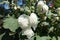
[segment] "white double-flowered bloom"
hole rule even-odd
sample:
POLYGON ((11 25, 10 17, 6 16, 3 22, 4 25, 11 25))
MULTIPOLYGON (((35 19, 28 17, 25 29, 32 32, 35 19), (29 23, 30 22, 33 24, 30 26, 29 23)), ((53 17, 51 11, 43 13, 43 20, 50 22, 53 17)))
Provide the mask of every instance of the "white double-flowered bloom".
POLYGON ((18 22, 19 24, 22 29, 22 35, 26 35, 29 40, 33 35, 34 37, 34 33, 31 28, 31 27, 35 30, 37 26, 39 21, 38 22, 38 18, 36 14, 35 13, 31 13, 31 14, 32 15, 28 16, 24 14, 20 15, 19 19, 18 17, 18 22))
POLYGON ((29 27, 29 20, 27 15, 23 14, 24 15, 21 15, 18 19, 19 24, 22 29, 24 29, 28 27, 29 27))
POLYGON ((35 31, 38 24, 39 20, 38 22, 38 18, 36 14, 35 13, 31 13, 30 17, 29 18, 31 27, 32 27, 35 31))
POLYGON ((29 39, 34 36, 34 33, 31 28, 28 28, 22 31, 22 35, 26 35, 28 39, 29 39))
POLYGON ((37 5, 37 9, 39 10, 38 13, 41 13, 42 10, 42 13, 46 13, 46 15, 47 15, 49 8, 46 4, 47 3, 43 3, 46 1, 39 1, 37 5))

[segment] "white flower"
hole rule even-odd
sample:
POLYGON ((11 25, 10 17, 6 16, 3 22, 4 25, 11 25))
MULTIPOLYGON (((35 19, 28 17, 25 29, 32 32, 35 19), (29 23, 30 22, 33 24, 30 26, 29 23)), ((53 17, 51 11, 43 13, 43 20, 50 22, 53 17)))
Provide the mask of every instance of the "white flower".
POLYGON ((19 16, 21 17, 18 18, 18 22, 21 28, 24 29, 28 27, 30 27, 31 29, 31 27, 35 30, 37 26, 39 21, 38 22, 38 18, 36 14, 35 13, 31 13, 31 14, 32 15, 28 16, 24 14, 19 16))
POLYGON ((26 35, 29 40, 33 35, 34 37, 34 33, 31 28, 28 28, 22 31, 22 35, 26 35))
POLYGON ((45 15, 47 15, 49 8, 44 2, 46 1, 39 1, 37 5, 38 13, 42 13, 40 12, 45 13, 47 14, 45 15))
POLYGON ((28 16, 24 14, 22 15, 20 15, 19 19, 18 17, 18 22, 21 28, 24 29, 28 27, 29 25, 29 23, 28 16))
POLYGON ((43 1, 39 1, 37 5, 37 6, 41 6, 41 8, 44 4, 44 2, 43 1))
POLYGON ((31 13, 31 16, 30 14, 29 19, 31 27, 33 27, 34 31, 35 30, 39 21, 38 22, 38 18, 36 14, 35 13, 31 13))
POLYGON ((46 3, 46 1, 44 0, 45 5, 46 3))
POLYGON ((47 15, 49 8, 46 4, 44 5, 43 6, 43 13, 47 13, 45 14, 47 15))

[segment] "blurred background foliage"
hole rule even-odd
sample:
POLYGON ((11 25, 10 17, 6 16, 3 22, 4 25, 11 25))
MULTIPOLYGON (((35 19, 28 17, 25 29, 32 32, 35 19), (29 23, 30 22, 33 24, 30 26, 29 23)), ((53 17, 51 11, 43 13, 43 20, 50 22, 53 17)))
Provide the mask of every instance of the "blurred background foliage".
POLYGON ((55 7, 60 7, 60 0, 53 0, 55 7))

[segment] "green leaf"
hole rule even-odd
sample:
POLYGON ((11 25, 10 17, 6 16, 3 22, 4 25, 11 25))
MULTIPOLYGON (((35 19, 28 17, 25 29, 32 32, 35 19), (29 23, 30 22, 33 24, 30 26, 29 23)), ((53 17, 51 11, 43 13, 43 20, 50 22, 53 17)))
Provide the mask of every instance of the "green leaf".
POLYGON ((37 36, 37 40, 50 40, 50 37, 46 36, 41 37, 37 36))
POLYGON ((30 8, 27 6, 25 7, 24 8, 26 13, 28 16, 31 12, 30 8))
POLYGON ((6 34, 4 33, 0 35, 0 40, 2 39, 2 37, 6 34))
POLYGON ((16 19, 12 17, 8 17, 10 18, 6 18, 4 21, 4 25, 2 26, 6 29, 10 29, 12 32, 16 32, 14 31, 19 27, 17 19, 16 19))
POLYGON ((53 3, 55 6, 56 7, 60 7, 60 0, 56 0, 52 2, 55 2, 53 3))
POLYGON ((55 36, 54 38, 53 36, 52 40, 56 40, 55 36))
POLYGON ((58 37, 58 40, 60 40, 60 37, 58 37))
MULTIPOLYGON (((52 40, 56 40, 55 36, 53 36, 52 40)), ((58 35, 58 40, 60 40, 60 37, 58 35)))
POLYGON ((33 6, 31 6, 30 9, 33 13, 35 11, 35 7, 33 6))
POLYGON ((34 40, 34 37, 36 37, 36 40, 48 40, 52 39, 48 36, 44 36, 40 37, 41 36, 37 35, 28 40, 34 40))
POLYGON ((53 14, 50 9, 49 12, 47 15, 50 20, 51 18, 51 17, 53 14))
POLYGON ((24 8, 20 8, 20 11, 23 12, 24 10, 24 8))

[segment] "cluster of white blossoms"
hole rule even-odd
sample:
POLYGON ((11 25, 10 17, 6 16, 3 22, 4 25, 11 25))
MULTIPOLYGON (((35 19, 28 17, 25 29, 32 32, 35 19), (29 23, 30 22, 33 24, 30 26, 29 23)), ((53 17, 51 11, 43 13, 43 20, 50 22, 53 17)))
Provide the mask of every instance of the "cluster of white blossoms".
POLYGON ((44 1, 39 1, 37 4, 37 8, 39 12, 37 13, 41 13, 42 10, 42 13, 46 13, 46 15, 47 15, 49 8, 46 4, 46 2, 44 1))
POLYGON ((35 13, 31 13, 31 15, 29 16, 25 14, 20 15, 19 19, 18 17, 18 22, 20 26, 22 29, 22 35, 26 35, 28 37, 26 38, 30 38, 35 35, 34 34, 34 33, 32 29, 31 28, 31 27, 35 30, 37 26, 39 21, 38 22, 38 18, 36 14, 35 13))

